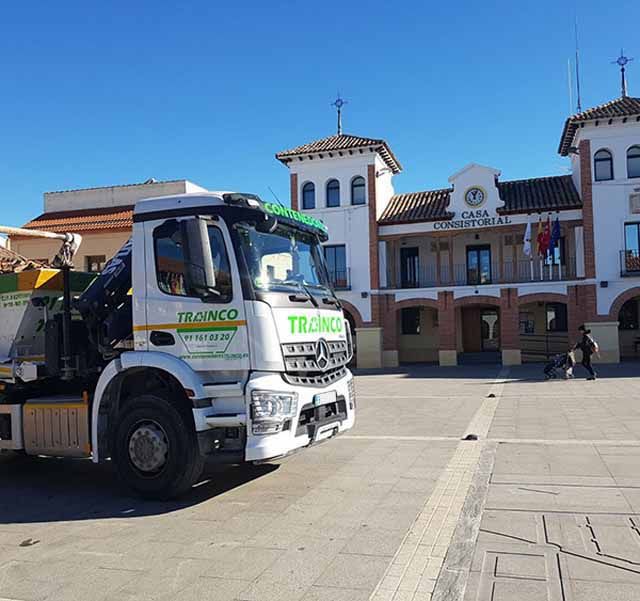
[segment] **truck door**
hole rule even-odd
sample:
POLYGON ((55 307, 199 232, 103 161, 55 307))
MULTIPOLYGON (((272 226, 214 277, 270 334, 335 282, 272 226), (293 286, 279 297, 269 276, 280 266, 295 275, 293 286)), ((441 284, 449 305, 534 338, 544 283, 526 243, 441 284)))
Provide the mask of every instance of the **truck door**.
POLYGON ((136 325, 135 329, 144 328, 149 350, 173 354, 187 362, 197 371, 247 370, 249 366, 247 328, 239 274, 228 231, 225 224, 219 221, 206 221, 215 275, 215 288, 205 295, 188 288, 182 219, 170 219, 162 221, 147 222, 145 235, 146 245, 146 325, 136 325))

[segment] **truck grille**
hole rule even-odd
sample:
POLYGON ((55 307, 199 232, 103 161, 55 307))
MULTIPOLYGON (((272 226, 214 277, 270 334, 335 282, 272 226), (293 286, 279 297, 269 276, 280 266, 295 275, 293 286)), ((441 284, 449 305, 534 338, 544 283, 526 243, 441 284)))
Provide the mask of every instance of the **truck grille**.
POLYGON ((349 360, 349 349, 347 341, 327 341, 329 352, 325 369, 320 368, 316 360, 316 342, 282 344, 282 349, 286 372, 284 376, 286 381, 293 384, 311 386, 326 386, 341 378, 347 373, 346 366, 349 360))

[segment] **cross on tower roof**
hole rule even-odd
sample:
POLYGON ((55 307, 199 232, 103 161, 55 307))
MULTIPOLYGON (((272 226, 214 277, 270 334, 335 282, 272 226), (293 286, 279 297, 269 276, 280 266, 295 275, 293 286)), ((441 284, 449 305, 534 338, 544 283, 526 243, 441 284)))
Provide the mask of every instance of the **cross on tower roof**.
POLYGON ((627 87, 625 70, 627 64, 634 59, 624 55, 623 49, 620 50, 620 56, 616 60, 611 62, 611 64, 616 64, 620 67, 621 73, 621 96, 626 98, 627 94, 627 87))
POLYGON ((335 107, 337 111, 337 134, 342 136, 342 126, 341 115, 342 107, 348 102, 341 98, 339 92, 338 92, 336 100, 330 105, 335 107))

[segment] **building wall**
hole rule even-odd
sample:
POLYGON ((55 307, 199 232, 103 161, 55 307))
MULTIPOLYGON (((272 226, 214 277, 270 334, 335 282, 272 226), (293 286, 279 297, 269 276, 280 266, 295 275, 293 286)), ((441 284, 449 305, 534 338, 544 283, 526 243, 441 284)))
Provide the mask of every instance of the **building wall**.
POLYGON ((620 253, 625 247, 624 226, 625 222, 640 222, 640 214, 633 214, 630 209, 629 196, 633 191, 640 191, 640 179, 629 179, 626 175, 626 152, 629 147, 640 143, 640 123, 631 120, 624 124, 620 123, 609 125, 605 122, 599 126, 588 125, 578 130, 577 143, 581 140, 590 139, 591 164, 593 173, 593 156, 599 150, 605 148, 613 154, 614 181, 592 181, 595 260, 597 282, 605 281, 609 283, 606 288, 598 286, 597 293, 597 309, 600 316, 607 315, 615 298, 625 290, 640 284, 640 277, 620 277, 620 253))
MULTIPOLYGON (((107 260, 115 254, 130 237, 130 230, 104 233, 83 233, 82 242, 77 253, 74 258, 74 265, 77 270, 87 270, 86 256, 104 255, 107 260)), ((60 242, 55 240, 28 238, 15 238, 11 238, 11 249, 27 258, 52 260, 60 248, 60 242)))
POLYGON ((187 180, 175 180, 177 181, 117 186, 56 192, 45 192, 44 197, 44 212, 51 212, 65 211, 89 208, 104 208, 136 204, 139 199, 177 194, 203 192, 207 190, 187 180))

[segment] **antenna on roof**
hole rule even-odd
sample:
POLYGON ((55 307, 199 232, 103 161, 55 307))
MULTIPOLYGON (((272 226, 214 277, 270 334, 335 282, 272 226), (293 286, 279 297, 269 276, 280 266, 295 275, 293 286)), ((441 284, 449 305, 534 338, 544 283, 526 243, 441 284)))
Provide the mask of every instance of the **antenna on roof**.
POLYGON ((330 105, 333 106, 337 109, 337 134, 342 136, 342 126, 341 115, 342 107, 348 102, 341 98, 339 90, 338 92, 336 100, 330 105))
POLYGON ((573 114, 573 89, 572 74, 572 70, 571 59, 568 57, 567 62, 568 90, 569 110, 569 114, 573 114))
POLYGON ((269 190, 274 197, 276 201, 280 206, 284 206, 271 187, 272 186, 267 186, 269 190))
POLYGON ((621 73, 621 96, 626 98, 627 94, 627 87, 625 69, 627 64, 634 59, 624 55, 623 49, 621 49, 619 57, 614 61, 610 64, 616 64, 620 67, 621 73))
POLYGON ((582 112, 581 99, 580 82, 579 63, 579 56, 578 33, 578 27, 577 16, 575 16, 574 21, 575 47, 575 61, 576 81, 577 103, 577 112, 580 113, 582 112))

